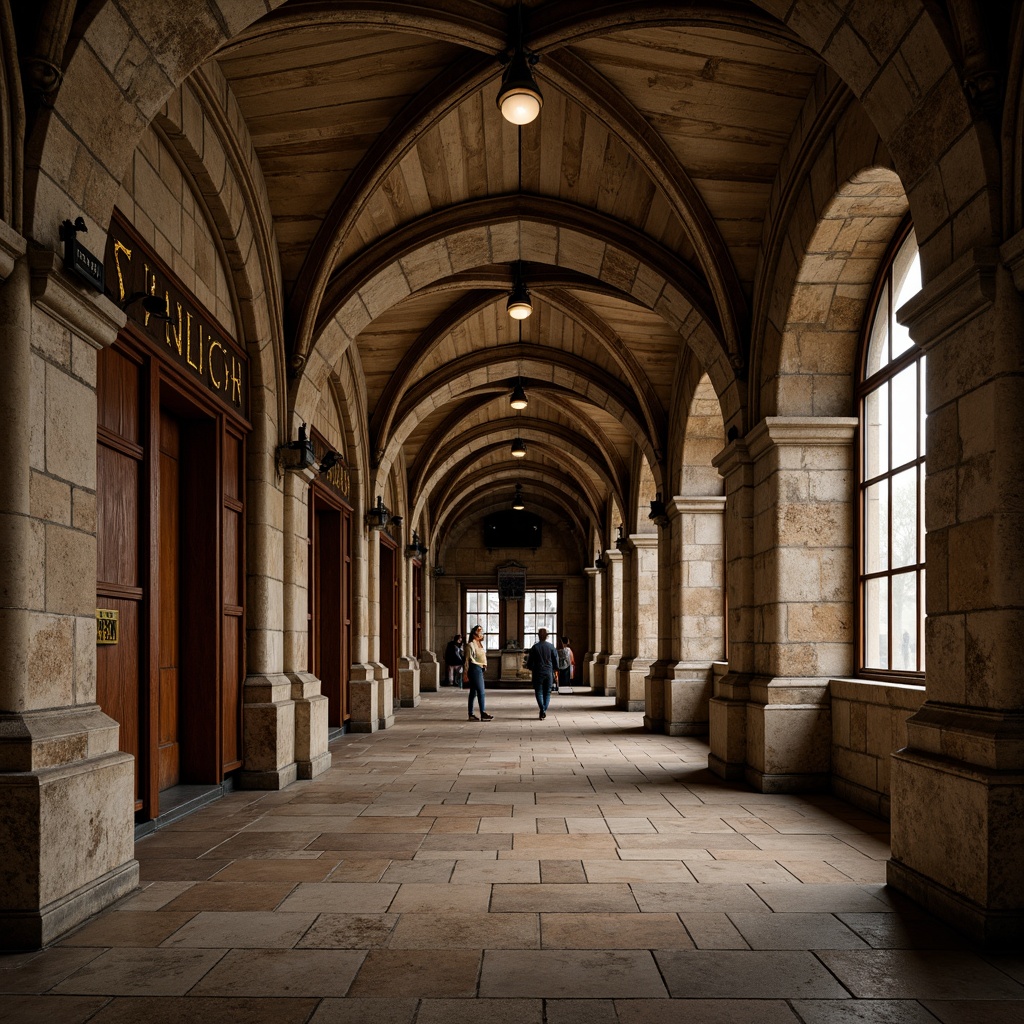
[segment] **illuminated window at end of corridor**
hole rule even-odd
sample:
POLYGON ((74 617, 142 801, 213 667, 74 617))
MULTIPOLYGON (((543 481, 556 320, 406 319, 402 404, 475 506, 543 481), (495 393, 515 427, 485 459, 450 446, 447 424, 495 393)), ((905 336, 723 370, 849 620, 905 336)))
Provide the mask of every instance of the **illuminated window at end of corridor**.
POLYGON ((524 596, 523 615, 523 647, 528 649, 539 640, 538 631, 542 628, 547 629, 549 642, 555 643, 558 627, 558 591, 555 587, 548 589, 527 589, 524 596))
POLYGON ((485 649, 492 650, 499 647, 500 618, 500 604, 498 589, 466 589, 464 598, 465 602, 465 624, 464 637, 467 643, 475 626, 479 624, 483 627, 485 649))
POLYGON ((925 549, 924 541, 925 407, 925 358, 894 314, 921 289, 919 252, 913 230, 908 226, 899 234, 876 285, 873 302, 865 328, 858 392, 860 425, 859 522, 859 668, 865 675, 916 674, 924 672, 925 549))

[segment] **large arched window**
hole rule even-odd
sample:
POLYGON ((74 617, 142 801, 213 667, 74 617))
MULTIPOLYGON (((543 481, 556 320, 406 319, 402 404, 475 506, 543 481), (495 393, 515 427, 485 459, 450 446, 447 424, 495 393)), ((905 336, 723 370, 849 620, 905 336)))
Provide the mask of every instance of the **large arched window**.
POLYGON ((921 289, 920 263, 916 239, 909 223, 896 239, 876 286, 874 302, 865 327, 858 392, 860 424, 859 549, 860 631, 859 668, 865 675, 924 672, 925 557, 924 552, 925 358, 895 317, 895 312, 921 289))

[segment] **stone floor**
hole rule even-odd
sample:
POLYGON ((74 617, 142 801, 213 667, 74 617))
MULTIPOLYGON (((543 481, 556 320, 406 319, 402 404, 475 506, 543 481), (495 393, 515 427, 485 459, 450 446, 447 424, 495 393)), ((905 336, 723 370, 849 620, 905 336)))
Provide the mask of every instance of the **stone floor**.
POLYGON ((761 796, 711 776, 703 742, 645 734, 638 715, 615 712, 609 698, 556 694, 546 722, 539 722, 531 693, 490 693, 491 723, 466 722, 463 692, 444 690, 397 714, 395 728, 379 734, 344 736, 334 744, 331 771, 279 793, 238 792, 137 844, 143 888, 47 951, 0 958, 0 1020, 24 1022, 211 1022, 349 1024, 796 1024, 1019 1024, 1024 1018, 1024 955, 977 950, 884 888, 886 824, 828 797, 761 796))

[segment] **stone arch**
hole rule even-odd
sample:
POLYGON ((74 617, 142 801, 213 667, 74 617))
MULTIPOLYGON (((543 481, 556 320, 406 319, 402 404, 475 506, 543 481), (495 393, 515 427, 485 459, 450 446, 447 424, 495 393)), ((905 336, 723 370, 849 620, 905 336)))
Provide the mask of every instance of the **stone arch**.
POLYGON ((755 0, 756 4, 785 23, 838 74, 860 102, 888 150, 907 196, 920 241, 923 277, 926 282, 974 246, 991 246, 1001 235, 998 160, 995 141, 986 122, 974 118, 960 79, 958 56, 947 43, 948 34, 938 20, 941 9, 918 0, 889 4, 881 18, 875 5, 846 5, 818 0, 755 0))
MULTIPOLYGON (((770 396, 765 404, 777 415, 844 416, 852 415, 855 366, 859 336, 878 267, 906 211, 906 199, 896 173, 884 168, 866 168, 841 185, 825 208, 805 248, 790 295, 788 307, 778 335, 778 354, 774 378, 765 380, 762 391, 770 396)), ((770 365, 767 359, 763 367, 766 372, 770 365)))
POLYGON ((15 34, 8 5, 0 9, 0 155, 0 221, 19 231, 21 226, 23 203, 22 193, 25 114, 20 79, 15 34))

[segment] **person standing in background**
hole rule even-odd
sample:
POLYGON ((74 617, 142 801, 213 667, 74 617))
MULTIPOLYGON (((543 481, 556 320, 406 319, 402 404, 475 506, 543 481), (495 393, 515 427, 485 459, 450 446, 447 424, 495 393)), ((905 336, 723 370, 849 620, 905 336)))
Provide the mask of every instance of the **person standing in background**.
POLYGON ((574 656, 570 646, 568 637, 561 636, 557 645, 558 677, 554 689, 556 693, 562 687, 570 687, 574 674, 574 656))
POLYGON ((483 640, 484 634, 482 624, 473 626, 467 646, 463 680, 469 687, 468 706, 468 721, 491 721, 493 716, 485 712, 485 694, 484 673, 487 663, 486 651, 483 640), (480 715, 479 719, 473 712, 475 697, 479 705, 480 715))
POLYGON ((465 653, 462 634, 456 634, 446 647, 444 656, 447 672, 447 685, 462 687, 463 671, 465 653))
POLYGON ((527 655, 526 666, 531 672, 532 680, 539 709, 539 719, 544 721, 549 703, 557 666, 557 654, 555 649, 547 640, 547 629, 540 628, 538 632, 538 642, 533 645, 527 655))

